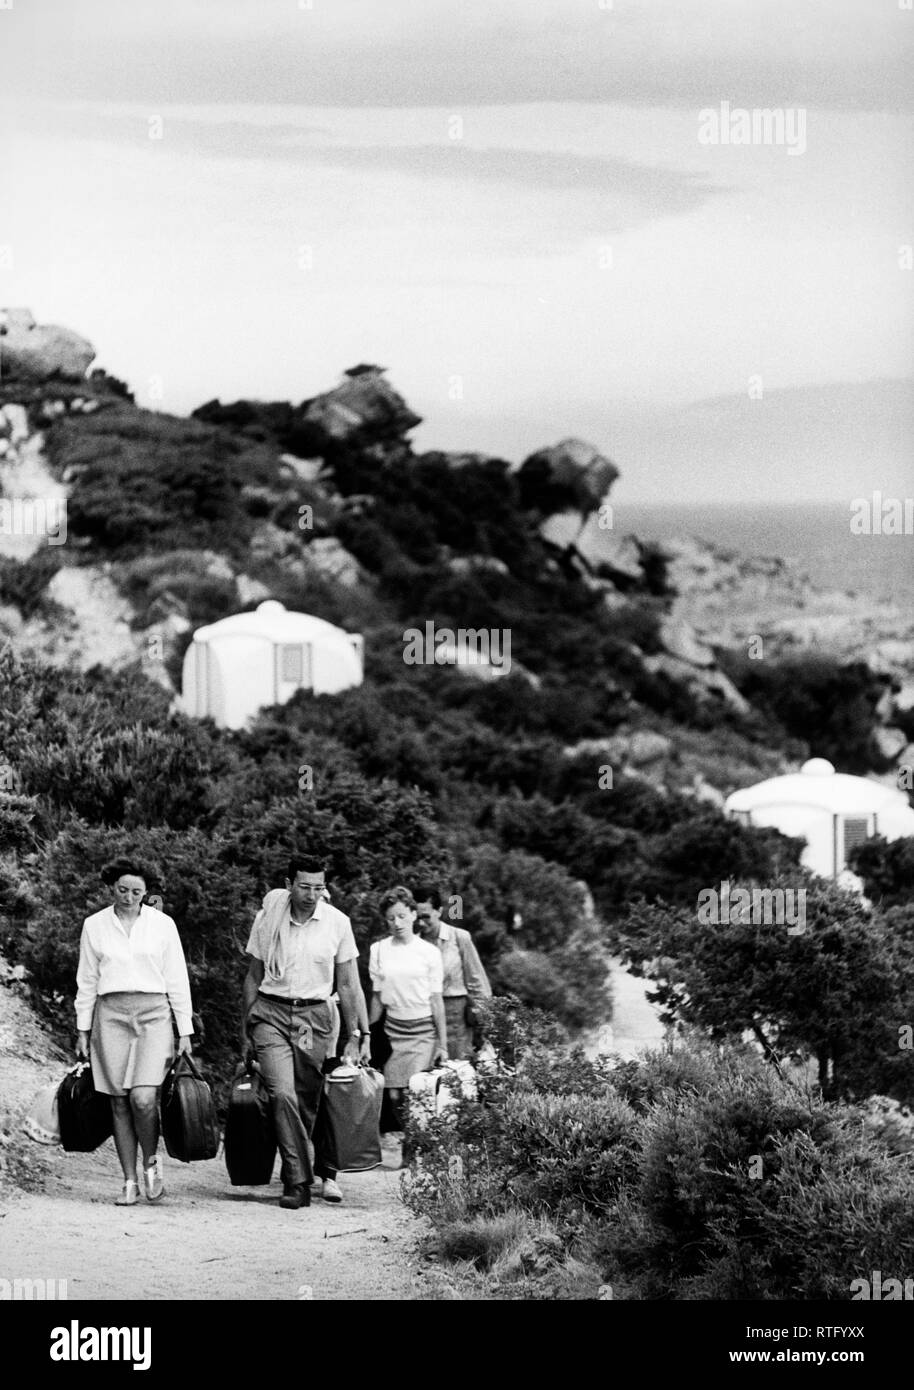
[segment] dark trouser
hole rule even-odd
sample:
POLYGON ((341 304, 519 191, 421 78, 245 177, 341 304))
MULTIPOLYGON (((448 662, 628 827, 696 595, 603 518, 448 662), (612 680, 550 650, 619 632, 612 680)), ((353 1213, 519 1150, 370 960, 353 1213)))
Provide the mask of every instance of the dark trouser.
POLYGON ((323 1063, 336 1034, 336 1011, 329 1002, 295 1005, 259 994, 248 1018, 248 1029, 271 1100, 278 1146, 281 1157, 281 1175, 284 1186, 309 1184, 315 1176, 335 1179, 337 1171, 320 1162, 314 1164, 311 1140, 323 1089, 323 1063), (306 1051, 297 1042, 303 1024, 313 1031, 306 1051))
POLYGON ((445 1011, 449 1060, 462 1060, 470 1057, 473 1049, 472 1031, 466 1023, 466 1013, 469 1002, 468 995, 445 996, 443 1001, 445 1011))

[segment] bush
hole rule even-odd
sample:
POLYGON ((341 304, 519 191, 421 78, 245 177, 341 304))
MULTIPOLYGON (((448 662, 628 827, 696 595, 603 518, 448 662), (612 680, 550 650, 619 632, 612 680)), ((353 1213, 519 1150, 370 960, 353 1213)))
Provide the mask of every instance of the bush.
POLYGON ((874 836, 857 847, 849 857, 849 867, 863 879, 865 893, 883 908, 908 905, 914 895, 914 837, 906 837, 889 842, 880 836, 874 836))
POLYGON ((47 546, 37 550, 29 559, 20 562, 5 556, 0 556, 0 603, 16 606, 26 619, 39 615, 52 617, 57 606, 46 596, 47 586, 62 563, 59 546, 47 546))
POLYGON ((824 655, 806 655, 775 661, 760 662, 732 652, 721 654, 721 665, 743 695, 792 736, 803 740, 810 751, 833 762, 842 771, 861 774, 890 766, 890 761, 880 755, 875 743, 876 709, 886 684, 862 662, 844 663, 824 655))
POLYGON ((563 1258, 581 1271, 600 1271, 580 1296, 598 1297, 599 1282, 611 1282, 616 1299, 851 1299, 851 1282, 878 1269, 904 1274, 914 1260, 914 1230, 910 1218, 910 1154, 893 1158, 867 1128, 866 1112, 824 1103, 805 1095, 743 1049, 717 1051, 699 1043, 625 1063, 589 1063, 569 1049, 532 1040, 535 1028, 522 1010, 498 1004, 495 1033, 507 1024, 515 1035, 515 1071, 481 1076, 478 1100, 462 1102, 424 1130, 409 1133, 414 1159, 404 1182, 404 1200, 439 1228, 441 1256, 494 1270, 506 1245, 522 1241, 526 1221, 547 1212, 563 1258))

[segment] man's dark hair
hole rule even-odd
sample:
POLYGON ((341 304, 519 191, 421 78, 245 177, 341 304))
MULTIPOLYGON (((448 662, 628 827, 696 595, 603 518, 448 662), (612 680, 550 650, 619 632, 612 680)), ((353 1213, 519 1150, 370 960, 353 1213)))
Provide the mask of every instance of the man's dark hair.
POLYGON ((414 897, 417 902, 429 902, 435 910, 440 911, 442 906, 442 897, 438 888, 435 884, 427 883, 423 884, 421 883, 414 888, 414 897))
POLYGON ((158 866, 127 855, 116 858, 101 869, 101 880, 110 888, 121 876, 128 875, 138 877, 144 881, 147 894, 161 894, 163 890, 163 878, 158 866))
POLYGON ((294 883, 296 876, 300 871, 309 874, 326 873, 325 862, 317 856, 301 855, 293 855, 289 861, 287 869, 287 878, 290 883, 294 883))

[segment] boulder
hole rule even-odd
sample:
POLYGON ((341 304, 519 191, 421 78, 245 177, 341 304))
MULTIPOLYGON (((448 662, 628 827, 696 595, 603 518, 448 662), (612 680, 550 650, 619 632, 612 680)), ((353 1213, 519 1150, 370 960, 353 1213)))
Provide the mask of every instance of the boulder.
POLYGON ((646 765, 668 757, 673 751, 673 744, 670 738, 653 731, 637 731, 629 737, 627 760, 637 767, 646 765))
POLYGON ((263 523, 254 531, 249 542, 249 551, 252 558, 259 561, 280 559, 299 547, 300 542, 297 536, 269 521, 263 523))
POLYGON ((211 550, 203 550, 199 556, 204 565, 204 572, 207 577, 229 581, 234 578, 234 571, 230 563, 225 556, 211 550))
POLYGON ((14 605, 6 604, 0 604, 0 636, 15 636, 21 631, 24 621, 19 611, 14 605))
POLYGON ((660 625, 659 640, 665 651, 677 658, 697 667, 712 667, 715 663, 714 652, 701 641, 692 626, 684 620, 666 617, 660 625))
POLYGON ((581 514, 573 510, 565 510, 548 515, 538 528, 540 537, 549 544, 564 550, 574 545, 583 528, 581 514))
POLYGON ((707 781, 700 773, 695 773, 690 787, 683 788, 683 793, 697 800, 714 806, 721 810, 725 809, 726 799, 723 793, 707 781))
POLYGON ((565 495, 569 503, 585 515, 594 511, 620 473, 613 462, 601 454, 594 446, 576 438, 566 438, 554 446, 540 450, 529 456, 522 464, 519 475, 522 487, 526 481, 530 483, 547 498, 553 490, 559 495, 565 495))
POLYGON ((679 658, 665 653, 644 657, 645 668, 651 672, 664 674, 670 679, 685 686, 698 700, 721 700, 743 715, 750 713, 751 707, 729 679, 719 670, 706 668, 700 669, 679 658))
POLYGON ((904 713, 910 712, 914 707, 914 682, 907 682, 902 685, 900 690, 895 694, 894 701, 894 707, 897 712, 904 713))
POLYGON ((907 746, 907 738, 903 731, 895 727, 876 726, 873 735, 875 744, 881 756, 888 760, 895 760, 903 753, 907 746))
POLYGON ((642 768, 665 760, 674 753, 674 744, 670 738, 651 730, 621 731, 604 738, 584 739, 564 748, 563 753, 566 758, 592 757, 620 769, 627 766, 642 768))
POLYGON ((605 573, 615 580, 622 580, 628 583, 641 581, 643 577, 640 548, 636 539, 630 535, 620 536, 609 530, 601 531, 589 524, 576 544, 576 549, 592 567, 600 573, 605 573))
POLYGON ((385 379, 383 368, 371 365, 361 365, 346 372, 341 382, 336 388, 309 401, 304 410, 304 420, 323 429, 333 440, 343 441, 360 434, 383 439, 401 436, 422 422, 421 418, 411 411, 405 401, 385 379))
POLYGON ((898 639, 888 639, 879 643, 875 650, 875 655, 883 660, 888 669, 897 668, 914 671, 914 641, 910 641, 898 639))
POLYGON ((183 600, 170 590, 166 590, 155 598, 149 606, 147 614, 147 620, 150 625, 161 624, 166 620, 176 616, 184 621, 189 625, 187 607, 183 600))
POLYGON ((363 580, 364 573, 357 560, 342 545, 335 537, 320 537, 312 540, 304 549, 303 557, 307 566, 347 588, 354 588, 363 580))
POLYGON ((82 380, 96 355, 93 345, 72 330, 56 325, 37 325, 28 310, 0 311, 0 370, 4 379, 19 379, 42 381, 53 379, 82 380))
POLYGON ((282 453, 279 460, 284 466, 286 474, 301 482, 312 483, 317 480, 324 467, 324 461, 321 457, 304 459, 288 453, 282 453))
POLYGON ((31 432, 29 427, 28 414, 25 406, 18 403, 8 403, 0 408, 0 433, 7 437, 11 445, 15 447, 29 437, 31 432))
POLYGON ((238 574, 236 581, 239 600, 244 608, 253 603, 257 604, 272 597, 271 590, 261 581, 244 574, 238 574))
POLYGON ((477 555, 456 556, 447 561, 447 567, 454 574, 465 575, 480 571, 494 573, 505 576, 510 573, 507 565, 495 556, 477 555))
POLYGON ((621 536, 608 529, 600 529, 595 517, 586 518, 571 507, 549 514, 538 526, 539 536, 549 544, 564 551, 572 550, 587 570, 605 573, 609 578, 623 580, 626 586, 643 578, 640 547, 635 537, 630 535, 621 536))

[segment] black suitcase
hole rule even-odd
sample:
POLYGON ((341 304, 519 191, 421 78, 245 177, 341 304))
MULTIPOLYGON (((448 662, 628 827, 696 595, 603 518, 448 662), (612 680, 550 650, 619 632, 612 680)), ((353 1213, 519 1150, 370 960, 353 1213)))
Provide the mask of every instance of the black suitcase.
POLYGON ((270 1097, 259 1069, 242 1065, 233 1077, 224 1140, 226 1165, 232 1186, 266 1185, 271 1182, 277 1147, 270 1097))
POLYGON ((93 1152, 113 1134, 113 1115, 109 1097, 94 1090, 90 1061, 80 1061, 65 1074, 57 1093, 58 1113, 62 1148, 70 1152, 93 1152))
POLYGON ((217 1156, 220 1135, 211 1091, 189 1054, 180 1054, 168 1071, 161 1090, 161 1126, 167 1152, 172 1157, 184 1162, 207 1160, 217 1156))

